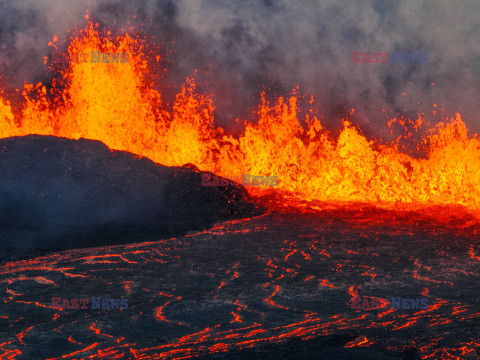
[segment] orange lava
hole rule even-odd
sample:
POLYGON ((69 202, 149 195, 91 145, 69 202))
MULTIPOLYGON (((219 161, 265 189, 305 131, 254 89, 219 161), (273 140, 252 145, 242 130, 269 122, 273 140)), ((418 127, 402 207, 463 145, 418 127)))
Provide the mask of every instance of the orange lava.
MULTIPOLYGON (((210 97, 197 93, 195 81, 188 79, 172 105, 163 104, 159 91, 153 89, 140 42, 128 35, 117 38, 99 35, 98 26, 91 24, 71 40, 68 51, 70 55, 100 51, 104 53, 129 53, 128 63, 82 63, 72 62, 50 90, 41 84, 25 86, 23 108, 17 115, 5 99, 0 98, 0 138, 31 134, 55 135, 76 139, 83 137, 102 141, 112 149, 123 150, 144 156, 167 166, 180 166, 191 162, 201 170, 214 173, 239 180, 241 174, 268 176, 278 176, 278 187, 246 187, 252 195, 261 195, 273 191, 284 196, 287 203, 291 198, 336 202, 363 202, 387 207, 409 204, 424 206, 441 205, 461 205, 475 213, 480 208, 480 144, 476 135, 470 137, 459 115, 447 122, 438 124, 422 142, 427 150, 427 157, 418 159, 402 153, 396 145, 387 145, 368 140, 346 119, 343 123, 344 127, 338 137, 333 137, 315 116, 301 119, 297 115, 297 98, 279 99, 273 105, 263 97, 254 123, 246 123, 244 133, 237 137, 228 134, 221 128, 214 128, 213 106, 210 97), (68 85, 60 92, 57 84, 63 81, 68 85), (300 125, 305 119, 306 129, 300 125)), ((420 117, 415 122, 414 130, 425 121, 420 117)), ((49 45, 56 47, 55 41, 49 45)))

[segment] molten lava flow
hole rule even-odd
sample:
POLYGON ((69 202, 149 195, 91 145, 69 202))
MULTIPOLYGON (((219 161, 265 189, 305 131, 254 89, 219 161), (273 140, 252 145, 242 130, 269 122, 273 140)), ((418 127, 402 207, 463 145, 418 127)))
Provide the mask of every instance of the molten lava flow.
MULTIPOLYGON (((380 145, 368 140, 347 121, 338 139, 332 138, 317 118, 306 118, 307 129, 302 128, 297 113, 296 96, 286 100, 279 98, 276 104, 269 104, 263 96, 259 109, 257 124, 248 123, 243 134, 237 138, 226 134, 223 129, 213 127, 213 107, 209 98, 198 93, 193 80, 189 78, 171 107, 162 104, 160 95, 147 79, 147 66, 140 43, 127 35, 113 40, 100 36, 95 26, 90 25, 78 36, 73 38, 68 50, 70 57, 77 53, 105 52, 130 54, 128 63, 71 63, 63 74, 66 87, 60 91, 55 81, 50 93, 57 96, 48 96, 46 87, 41 84, 26 86, 23 94, 25 101, 22 113, 15 117, 8 102, 0 98, 0 137, 31 134, 45 134, 75 138, 83 137, 102 141, 113 149, 130 151, 169 166, 193 163, 201 169, 232 178, 232 174, 239 174, 233 180, 240 180, 240 174, 275 175, 280 179, 275 191, 289 198, 294 197, 306 200, 367 202, 379 205, 406 204, 423 205, 461 205, 473 210, 480 210, 480 145, 476 136, 468 137, 466 127, 459 115, 447 123, 440 124, 424 141, 429 147, 426 159, 417 159, 400 152, 397 146, 380 145)), ((248 187, 250 194, 261 195, 273 190, 259 187, 248 187)))

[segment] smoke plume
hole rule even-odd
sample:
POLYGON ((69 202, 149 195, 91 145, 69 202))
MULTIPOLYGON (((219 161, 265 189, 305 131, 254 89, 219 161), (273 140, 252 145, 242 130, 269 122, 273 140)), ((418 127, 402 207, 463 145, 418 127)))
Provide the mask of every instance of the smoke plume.
POLYGON ((333 126, 355 107, 356 121, 367 130, 378 131, 386 124, 385 115, 402 115, 414 117, 418 112, 431 116, 433 110, 445 109, 448 114, 460 113, 470 129, 480 133, 480 114, 480 74, 480 2, 473 0, 458 2, 445 1, 383 0, 368 0, 359 2, 326 0, 246 0, 242 1, 194 0, 102 1, 70 0, 20 0, 12 2, 3 0, 0 4, 0 61, 2 74, 14 74, 5 80, 11 86, 20 86, 25 82, 48 81, 42 60, 51 51, 47 45, 54 35, 67 36, 74 26, 81 28, 87 23, 86 10, 92 19, 110 30, 124 29, 143 34, 147 40, 156 43, 168 70, 162 77, 163 87, 172 93, 197 69, 197 76, 205 90, 212 93, 217 117, 217 124, 235 131, 238 124, 233 120, 250 118, 259 101, 260 94, 264 89, 272 96, 288 95, 297 85, 301 94, 314 94, 319 112, 324 115, 327 126, 333 126), (428 62, 407 64, 381 63, 352 63, 351 51, 389 53, 395 51, 428 53, 428 62))

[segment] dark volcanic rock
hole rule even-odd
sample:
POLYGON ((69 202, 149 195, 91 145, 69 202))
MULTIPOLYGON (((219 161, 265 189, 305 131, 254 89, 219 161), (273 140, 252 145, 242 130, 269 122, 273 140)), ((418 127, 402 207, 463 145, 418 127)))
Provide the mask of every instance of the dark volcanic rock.
POLYGON ((313 339, 305 340, 295 338, 279 343, 270 343, 252 348, 230 351, 225 353, 213 354, 198 357, 199 360, 205 360, 209 359, 216 360, 276 360, 280 359, 297 360, 311 359, 320 360, 376 360, 380 359, 385 360, 420 360, 418 355, 414 358, 404 354, 383 351, 366 348, 343 348, 349 341, 353 341, 358 336, 358 332, 357 335, 343 336, 338 335, 328 336, 320 336, 313 339))
POLYGON ((0 139, 0 256, 11 254, 24 254, 33 250, 53 250, 138 241, 146 237, 162 237, 181 234, 188 231, 206 228, 221 220, 253 216, 261 213, 262 209, 252 204, 245 189, 239 186, 221 187, 201 187, 201 173, 191 166, 181 167, 165 167, 130 153, 111 150, 101 142, 83 139, 77 140, 47 136, 31 136, 0 139))

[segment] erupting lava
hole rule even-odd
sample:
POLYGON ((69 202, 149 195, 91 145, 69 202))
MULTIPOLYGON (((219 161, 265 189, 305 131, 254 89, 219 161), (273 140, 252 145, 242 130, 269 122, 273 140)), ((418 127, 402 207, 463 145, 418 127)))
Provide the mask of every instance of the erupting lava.
MULTIPOLYGON (((369 141, 345 119, 343 130, 338 138, 333 138, 315 117, 306 117, 307 129, 302 128, 297 113, 297 99, 294 95, 287 101, 280 97, 276 104, 269 104, 263 96, 259 109, 257 124, 247 123, 244 133, 236 138, 213 126, 213 108, 210 97, 197 93, 193 79, 188 80, 170 108, 162 104, 160 95, 147 78, 148 72, 140 43, 127 35, 113 40, 100 36, 96 26, 91 24, 69 43, 69 54, 99 51, 110 53, 130 53, 129 62, 124 64, 84 63, 72 63, 64 72, 65 89, 60 91, 55 80, 48 96, 46 87, 41 84, 26 86, 23 94, 25 101, 21 114, 14 116, 10 104, 0 98, 0 137, 34 134, 53 135, 77 139, 81 137, 100 140, 112 149, 123 150, 144 156, 164 165, 175 166, 192 163, 204 170, 228 177, 234 174, 278 175, 279 181, 275 192, 307 200, 363 202, 386 206, 398 203, 420 205, 462 205, 473 211, 480 209, 480 143, 476 136, 467 136, 467 130, 459 115, 447 123, 441 123, 423 141, 428 147, 427 158, 417 159, 401 153, 396 145, 389 146, 369 141)), ((270 190, 248 186, 249 193, 260 195, 270 190)))

